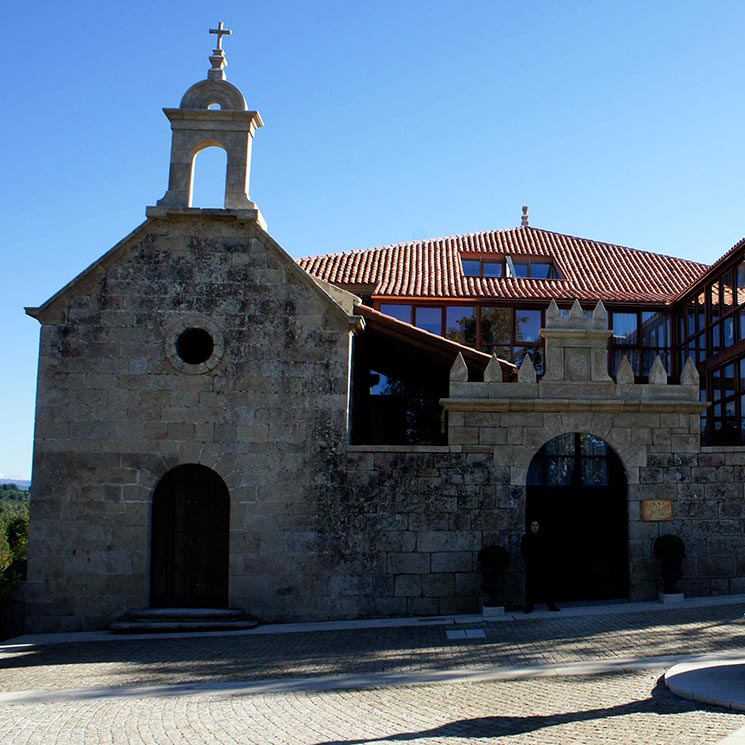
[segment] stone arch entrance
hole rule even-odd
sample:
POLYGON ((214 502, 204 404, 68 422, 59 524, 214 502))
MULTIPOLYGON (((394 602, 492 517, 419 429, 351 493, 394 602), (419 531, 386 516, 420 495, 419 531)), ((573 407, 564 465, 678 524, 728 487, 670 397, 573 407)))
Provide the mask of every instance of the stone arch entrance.
POLYGON ((585 600, 602 600, 627 598, 629 592, 627 482, 621 459, 605 441, 590 434, 572 433, 558 436, 545 443, 531 461, 527 478, 526 520, 539 519, 552 546, 557 596, 560 601, 585 600))
POLYGON ((226 485, 219 475, 207 467, 195 464, 177 466, 164 475, 156 486, 153 496, 151 530, 150 607, 155 608, 179 607, 184 608, 227 608, 228 602, 229 494, 226 485))

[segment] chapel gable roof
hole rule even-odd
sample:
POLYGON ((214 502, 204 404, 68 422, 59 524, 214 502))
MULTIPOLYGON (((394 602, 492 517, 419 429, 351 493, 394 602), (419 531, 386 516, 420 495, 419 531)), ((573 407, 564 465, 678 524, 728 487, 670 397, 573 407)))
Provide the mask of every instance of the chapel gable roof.
POLYGON ((300 259, 298 264, 315 276, 353 291, 365 291, 376 297, 463 299, 558 300, 600 300, 604 302, 669 304, 708 269, 705 264, 526 226, 513 228, 424 240, 300 259), (465 258, 502 257, 544 257, 552 260, 558 272, 559 279, 465 276, 461 262, 465 258))
POLYGON ((332 312, 342 321, 355 326, 359 325, 359 318, 353 310, 357 300, 344 291, 326 286, 301 268, 297 263, 258 223, 255 218, 242 221, 243 211, 201 209, 197 208, 175 209, 164 211, 164 217, 149 217, 129 234, 75 277, 39 307, 25 307, 26 314, 44 323, 64 323, 66 304, 73 298, 87 291, 96 282, 102 280, 110 269, 119 263, 130 259, 133 251, 148 234, 162 232, 164 226, 188 233, 188 225, 191 220, 234 222, 236 236, 257 237, 286 272, 329 306, 332 312))

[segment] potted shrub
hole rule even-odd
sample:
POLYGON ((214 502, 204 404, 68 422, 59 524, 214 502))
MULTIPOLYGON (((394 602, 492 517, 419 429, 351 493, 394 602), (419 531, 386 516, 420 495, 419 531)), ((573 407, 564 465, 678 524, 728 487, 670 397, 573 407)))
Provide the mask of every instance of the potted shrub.
POLYGON ((499 545, 490 545, 482 548, 477 555, 482 578, 482 588, 489 595, 484 607, 499 607, 503 605, 504 577, 505 572, 510 566, 511 558, 508 550, 499 545))
POLYGON ((679 593, 677 583, 682 576, 682 561, 685 555, 685 544, 679 536, 670 534, 659 536, 654 542, 654 555, 660 562, 660 572, 663 582, 663 594, 674 594, 679 593))

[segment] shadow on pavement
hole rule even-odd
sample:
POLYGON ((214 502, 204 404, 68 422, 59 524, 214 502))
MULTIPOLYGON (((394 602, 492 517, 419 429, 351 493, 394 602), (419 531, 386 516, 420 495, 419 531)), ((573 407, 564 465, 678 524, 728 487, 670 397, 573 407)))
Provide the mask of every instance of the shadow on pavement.
POLYGON ((672 712, 669 699, 673 696, 666 689, 663 678, 659 678, 649 698, 616 706, 587 710, 521 717, 517 716, 494 716, 457 720, 429 729, 412 732, 404 732, 375 738, 323 741, 313 745, 370 745, 377 742, 404 742, 427 738, 426 742, 434 741, 434 738, 492 738, 523 734, 564 724, 606 719, 636 714, 673 714, 683 711, 696 710, 702 708, 688 701, 679 700, 679 704, 672 712), (660 706, 659 702, 665 698, 666 706, 660 706))

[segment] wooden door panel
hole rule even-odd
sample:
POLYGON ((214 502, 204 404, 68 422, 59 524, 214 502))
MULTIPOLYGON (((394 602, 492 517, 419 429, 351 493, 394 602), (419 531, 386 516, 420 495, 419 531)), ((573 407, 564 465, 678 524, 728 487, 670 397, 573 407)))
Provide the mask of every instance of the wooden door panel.
POLYGON ((156 488, 153 499, 151 545, 151 607, 228 607, 228 567, 229 495, 223 480, 208 468, 196 465, 178 466, 163 477, 156 488))

